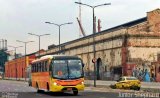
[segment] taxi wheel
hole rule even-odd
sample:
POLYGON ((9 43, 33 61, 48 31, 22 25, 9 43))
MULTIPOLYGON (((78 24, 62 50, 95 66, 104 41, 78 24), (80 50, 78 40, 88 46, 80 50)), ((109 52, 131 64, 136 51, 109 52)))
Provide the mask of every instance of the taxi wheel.
POLYGON ((139 91, 140 89, 140 87, 138 87, 135 89, 139 91))
POLYGON ((125 89, 124 85, 123 84, 121 88, 124 89, 125 89))
POLYGON ((132 90, 135 90, 135 86, 130 86, 131 91, 132 90))
POLYGON ((136 90, 140 90, 140 87, 136 86, 131 86, 130 90, 131 89, 136 90))
POLYGON ((78 90, 74 90, 76 91, 73 91, 73 93, 75 96, 78 95, 78 90))
POLYGON ((115 89, 119 89, 121 88, 117 85, 115 85, 115 89))

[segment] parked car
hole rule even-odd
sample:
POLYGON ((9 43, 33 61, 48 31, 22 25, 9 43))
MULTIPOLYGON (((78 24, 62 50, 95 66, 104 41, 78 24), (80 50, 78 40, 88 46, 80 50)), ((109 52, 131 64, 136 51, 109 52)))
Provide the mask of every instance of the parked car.
POLYGON ((120 89, 129 89, 140 90, 141 86, 141 84, 140 79, 139 81, 136 77, 124 76, 120 78, 117 82, 116 84, 115 82, 115 88, 120 89))

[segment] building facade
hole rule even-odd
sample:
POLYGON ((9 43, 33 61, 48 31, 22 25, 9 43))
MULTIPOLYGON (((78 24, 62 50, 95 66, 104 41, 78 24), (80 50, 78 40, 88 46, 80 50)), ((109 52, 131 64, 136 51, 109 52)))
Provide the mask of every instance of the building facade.
POLYGON ((96 33, 95 36, 91 35, 75 40, 61 44, 61 51, 59 51, 59 46, 55 46, 52 48, 43 53, 41 53, 41 55, 52 54, 59 54, 59 53, 67 55, 76 55, 83 59, 83 61, 85 64, 85 77, 89 79, 93 79, 94 75, 94 65, 92 62, 93 57, 94 59, 93 50, 93 46, 95 43, 96 51, 96 75, 97 79, 104 80, 114 80, 118 79, 121 75, 135 76, 145 81, 145 74, 149 72, 150 78, 150 79, 156 81, 160 81, 160 77, 158 77, 160 74, 160 69, 159 65, 156 64, 152 65, 154 63, 151 63, 157 61, 158 56, 157 56, 160 51, 160 9, 156 9, 156 10, 149 12, 147 12, 147 16, 143 18, 126 23, 106 30, 96 33), (93 36, 95 39, 95 41, 93 41, 93 36))
POLYGON ((11 60, 5 63, 5 78, 8 79, 15 79, 19 80, 28 78, 27 73, 27 68, 32 61, 35 60, 36 56, 35 57, 35 53, 28 55, 25 57, 26 56, 20 57, 16 59, 11 60))

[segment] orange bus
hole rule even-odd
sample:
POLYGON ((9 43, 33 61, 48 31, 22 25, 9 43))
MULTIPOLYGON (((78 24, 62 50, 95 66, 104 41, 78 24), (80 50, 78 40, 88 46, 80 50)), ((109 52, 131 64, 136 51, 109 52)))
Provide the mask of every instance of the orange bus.
POLYGON ((31 76, 32 87, 36 88, 37 90, 37 92, 43 91, 60 92, 64 92, 68 91, 70 92, 72 91, 74 95, 77 95, 78 93, 78 91, 84 90, 84 73, 83 69, 84 65, 81 59, 75 56, 65 56, 51 55, 47 55, 33 61, 31 65, 31 71, 32 69, 31 76))

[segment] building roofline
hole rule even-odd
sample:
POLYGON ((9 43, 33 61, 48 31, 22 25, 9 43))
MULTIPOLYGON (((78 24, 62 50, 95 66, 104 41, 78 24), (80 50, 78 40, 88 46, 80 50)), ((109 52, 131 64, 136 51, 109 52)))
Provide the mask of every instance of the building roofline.
MULTIPOLYGON (((98 35, 111 32, 124 28, 130 27, 139 23, 141 23, 147 21, 147 17, 144 17, 142 18, 128 22, 114 27, 104 30, 100 32, 95 33, 95 36, 98 35)), ((93 34, 89 34, 91 35, 88 35, 84 37, 80 38, 70 41, 63 43, 60 45, 62 46, 72 43, 78 41, 88 38, 91 38, 89 37, 93 36, 93 34)), ((58 45, 53 48, 51 49, 57 48, 59 45, 58 45)), ((50 44, 49 46, 51 46, 50 44)))

